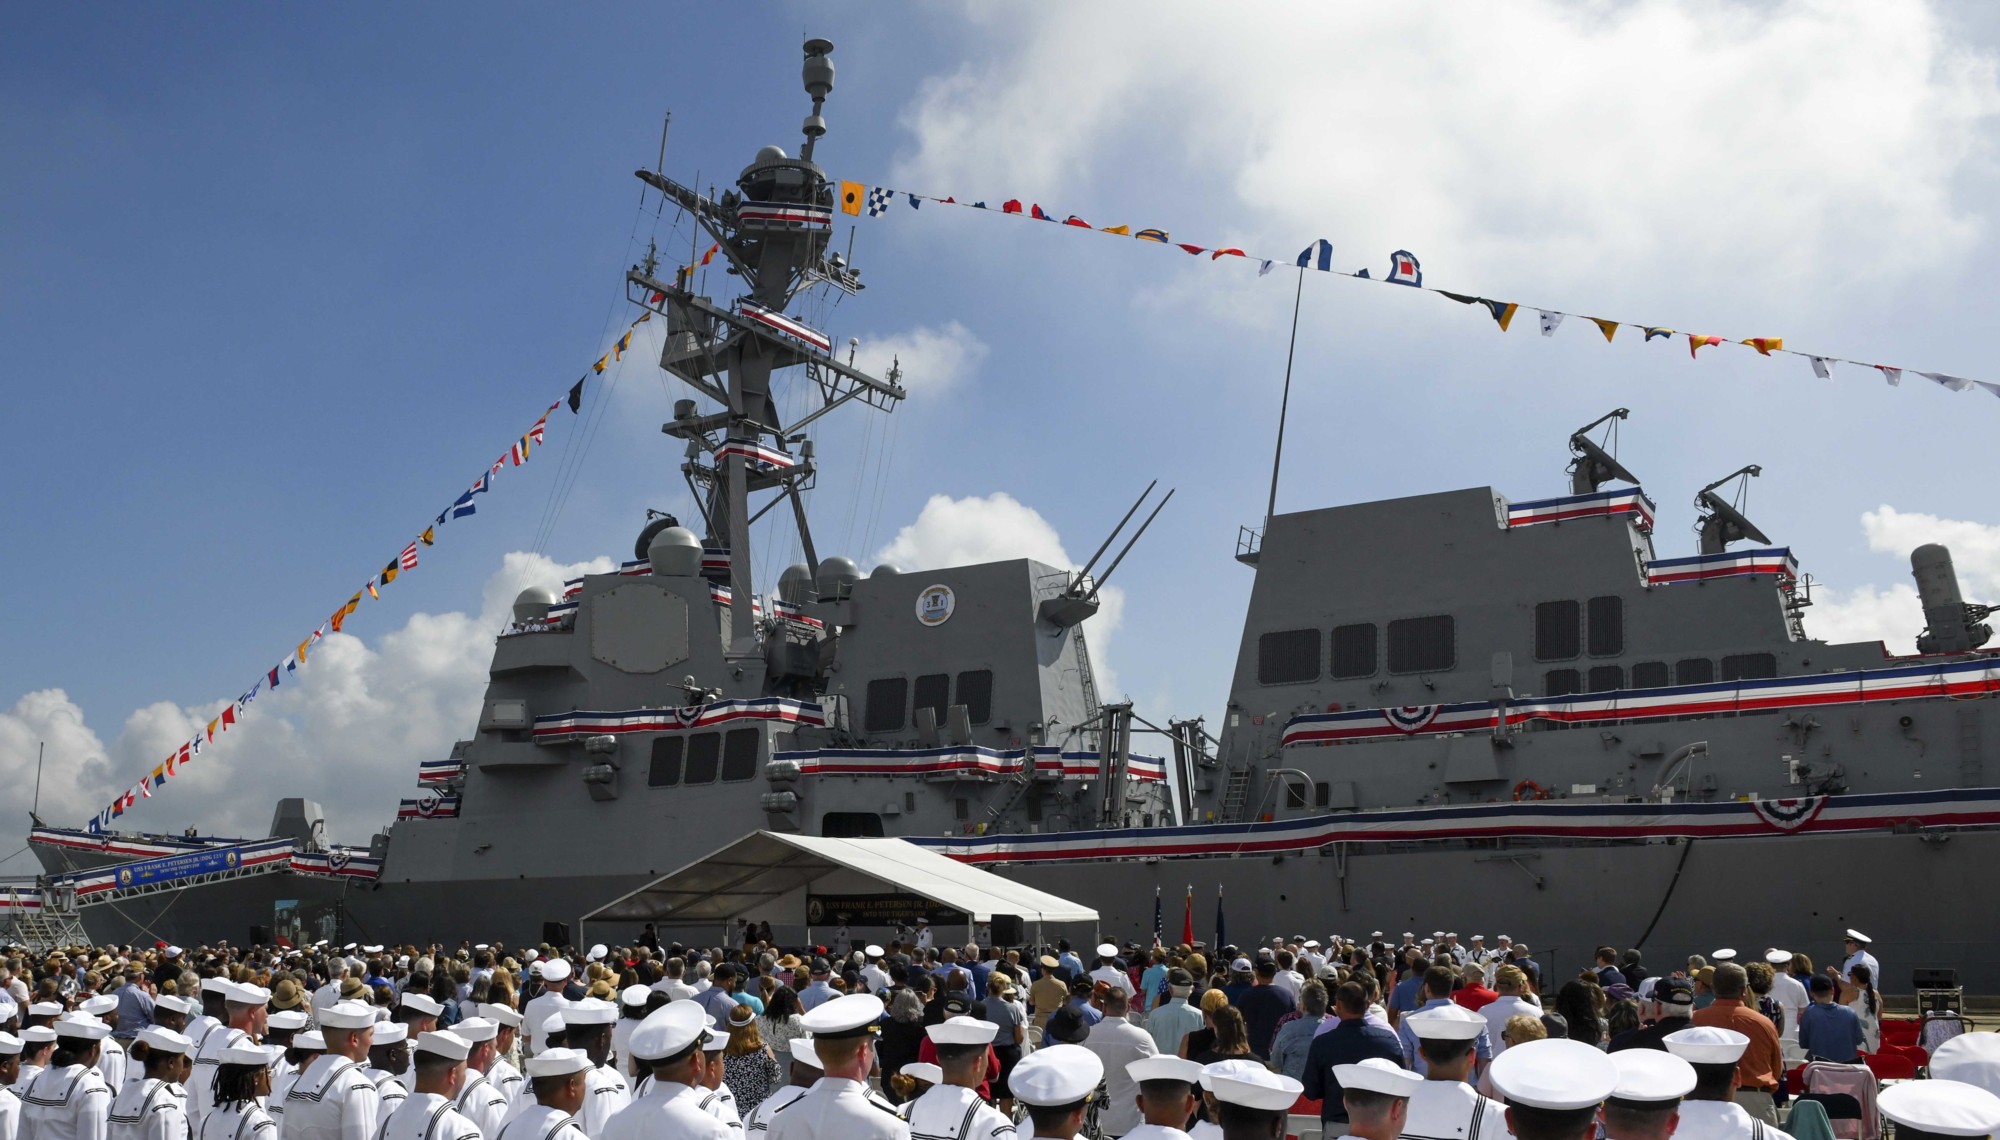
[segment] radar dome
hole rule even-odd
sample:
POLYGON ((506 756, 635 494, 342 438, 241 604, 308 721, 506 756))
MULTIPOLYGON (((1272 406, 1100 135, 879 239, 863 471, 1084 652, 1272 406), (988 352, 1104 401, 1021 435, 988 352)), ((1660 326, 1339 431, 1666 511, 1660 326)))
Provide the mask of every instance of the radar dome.
POLYGON ((820 561, 817 579, 818 594, 821 599, 842 599, 849 595, 852 584, 860 578, 859 568, 853 560, 845 557, 836 556, 820 561))
POLYGON ((655 537, 664 530, 680 525, 677 518, 669 514, 661 514, 647 523, 638 536, 635 543, 634 559, 644 560, 649 558, 650 548, 655 537))
POLYGON ((767 145, 759 150, 755 156, 754 165, 760 165, 787 160, 788 156, 782 147, 775 145, 767 145))
POLYGON ((520 591, 512 606, 514 620, 521 625, 546 620, 548 608, 560 600, 556 591, 540 586, 532 586, 520 591))
POLYGON ((893 563, 885 562, 877 566, 872 572, 871 577, 885 577, 898 576, 904 573, 901 567, 893 563))
POLYGON ((662 530, 654 537, 646 552, 654 575, 664 577, 692 577, 698 575, 701 569, 702 547, 700 540, 685 527, 673 526, 662 530))
POLYGON ((778 584, 778 594, 782 600, 795 604, 803 604, 813 600, 813 576, 809 567, 802 563, 796 563, 789 566, 781 573, 778 584))

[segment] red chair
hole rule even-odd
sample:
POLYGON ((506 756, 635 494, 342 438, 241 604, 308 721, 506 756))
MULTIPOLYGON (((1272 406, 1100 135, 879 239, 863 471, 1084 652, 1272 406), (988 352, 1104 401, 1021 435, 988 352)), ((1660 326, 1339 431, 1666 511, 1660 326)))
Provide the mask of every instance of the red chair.
POLYGON ((1897 1079, 1914 1079, 1917 1074, 1917 1063, 1907 1055, 1885 1052, 1871 1055, 1863 1055, 1863 1062, 1879 1081, 1897 1079))
POLYGON ((1881 1040, 1884 1045, 1892 1044, 1913 1046, 1918 1044, 1920 1027, 1918 1021, 1899 1019, 1884 1019, 1879 1023, 1881 1040))
POLYGON ((1885 1041, 1879 1052, 1886 1055, 1892 1054, 1907 1057, 1920 1069, 1928 1065, 1929 1053, 1920 1046, 1913 1044, 1893 1044, 1885 1041))

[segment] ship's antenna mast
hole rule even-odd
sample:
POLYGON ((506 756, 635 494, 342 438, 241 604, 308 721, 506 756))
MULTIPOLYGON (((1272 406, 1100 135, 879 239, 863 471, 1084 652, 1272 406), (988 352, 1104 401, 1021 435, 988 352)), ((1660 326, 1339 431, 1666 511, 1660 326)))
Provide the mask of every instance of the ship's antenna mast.
POLYGON ((1273 469, 1264 523, 1267 531, 1275 511, 1275 499, 1278 486, 1289 398, 1289 389, 1293 366, 1305 268, 1299 270, 1297 287, 1295 291, 1295 305, 1281 399, 1281 407, 1274 451, 1273 469))

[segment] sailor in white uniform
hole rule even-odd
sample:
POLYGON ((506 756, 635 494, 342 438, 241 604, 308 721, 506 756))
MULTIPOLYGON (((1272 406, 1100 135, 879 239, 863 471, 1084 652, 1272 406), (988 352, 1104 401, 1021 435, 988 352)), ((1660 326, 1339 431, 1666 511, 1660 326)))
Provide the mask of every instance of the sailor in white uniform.
POLYGON ((1478 1093, 1470 1083, 1476 1055, 1476 1041, 1489 1025, 1483 1015, 1449 1003, 1407 1015, 1403 1023, 1415 1034, 1425 1066, 1424 1082, 1409 1099, 1408 1118, 1401 1135, 1412 1140, 1507 1140, 1508 1130, 1503 1118, 1505 1106, 1478 1093))
POLYGON ((1931 1140, 1956 1137, 1990 1137, 2000 1132, 2000 1098, 1982 1087, 1950 1079, 1907 1080, 1884 1089, 1876 1102, 1881 1113, 1896 1124, 1896 1134, 1899 1140, 1931 1140))
POLYGON ((198 1131, 206 1114, 213 1106, 213 1088, 222 1051, 239 1044, 255 1044, 264 1030, 270 992, 262 987, 223 980, 215 991, 221 993, 226 1022, 209 1030, 198 1042, 193 1056, 194 1068, 188 1082, 189 1102, 188 1111, 191 1124, 198 1131))
MULTIPOLYGON (((1332 1067, 1333 1076, 1343 1094, 1349 1134, 1371 1140, 1392 1140, 1401 1135, 1408 1121, 1411 1100, 1424 1084, 1424 1078, 1393 1061, 1378 1057, 1370 1057, 1356 1063, 1337 1064, 1332 1067)), ((1225 1061, 1210 1065, 1203 1079, 1204 1087, 1210 1089, 1222 1066, 1248 1067, 1255 1062, 1225 1061)), ((1205 1122, 1190 1131, 1195 1140, 1221 1137, 1221 1129, 1212 1122, 1205 1122)))
POLYGON ((527 1061, 529 1087, 519 1098, 528 1105, 502 1128, 495 1140, 588 1140, 575 1118, 587 1095, 585 1073, 594 1067, 586 1055, 564 1048, 552 1048, 527 1061))
POLYGON ((318 1018, 328 1052, 305 1067, 288 1092, 284 1115, 284 1140, 375 1140, 381 1104, 380 1093, 363 1069, 377 1024, 372 1008, 359 1002, 340 1001, 319 1011, 318 1018))
POLYGON ((1683 1097, 1694 1089, 1698 1078, 1690 1063, 1665 1051, 1648 1048, 1630 1048, 1609 1054, 1618 1072, 1618 1082, 1602 1107, 1601 1118, 1606 1140, 1661 1140, 1674 1134, 1683 1097))
POLYGON ((1283 1135, 1288 1111, 1301 1095, 1302 1085, 1299 1080, 1260 1068, 1250 1068, 1231 1075, 1219 1075, 1210 1077, 1210 1089, 1218 1103, 1220 1121, 1224 1136, 1266 1137, 1283 1135))
POLYGON ((1103 1078, 1103 1065, 1096 1053, 1077 1045, 1058 1044, 1032 1052, 1016 1065, 1009 1078, 1009 1087, 1016 1099, 1027 1105, 1034 1136, 1072 1138, 1079 1134, 1093 1093, 1103 1078))
POLYGON ((297 1067, 289 1057, 291 1046, 297 1034, 306 1028, 308 1017, 304 1012, 295 1010, 273 1011, 267 1015, 264 1037, 260 1043, 277 1046, 283 1051, 273 1068, 272 1077, 275 1091, 277 1081, 296 1073, 297 1067))
POLYGON ((510 1107, 524 1094, 523 1075, 510 1060, 523 1019, 520 1013, 503 1004, 483 1003, 478 1008, 480 1017, 494 1021, 498 1027, 494 1042, 495 1058, 491 1066, 486 1072, 489 1082, 502 1093, 510 1107))
MULTIPOLYGON (((115 1095, 126 1083, 128 1068, 126 1049, 115 1038, 107 1036, 101 1044, 99 1060, 95 1068, 115 1095)), ((114 1026, 119 999, 110 995, 96 995, 78 1004, 79 1011, 99 1019, 109 1026, 114 1026)))
POLYGON ((1012 1121, 988 1104, 975 1090, 986 1078, 988 1049, 998 1030, 998 1024, 960 1015, 929 1027, 927 1033, 935 1048, 941 1079, 933 1088, 901 1108, 913 1136, 934 1140, 985 1140, 996 1137, 1009 1140, 1017 1135, 1012 1121))
POLYGON ((545 991, 529 1001, 521 1011, 528 1033, 526 1056, 531 1057, 547 1046, 543 1039, 541 1027, 549 1016, 562 1013, 569 1003, 563 996, 563 990, 572 970, 567 960, 551 958, 541 962, 539 972, 545 991))
POLYGON ((1692 1064, 1698 1081, 1681 1105, 1676 1140, 1792 1140, 1786 1133, 1756 1119, 1734 1101, 1737 1085, 1737 1063, 1750 1041, 1743 1033, 1718 1027, 1694 1026, 1668 1035, 1662 1040, 1669 1052, 1692 1064))
POLYGON ((599 1136, 611 1116, 631 1102, 630 1084, 609 1064, 612 1031, 619 1014, 618 1006, 610 1002, 587 997, 570 1004, 563 1012, 565 1046, 588 1055, 596 1067, 587 1076, 588 1095, 579 1122, 586 1135, 599 1136))
POLYGON ((1088 976, 1095 982, 1100 981, 1113 988, 1122 990, 1130 997, 1136 997, 1136 991, 1127 972, 1117 966, 1118 948, 1114 943, 1103 943, 1096 947, 1096 953, 1101 962, 1097 967, 1091 970, 1088 976))
POLYGON ((46 1069, 56 1038, 55 1031, 45 1024, 23 1028, 18 1035, 22 1045, 16 1078, 8 1087, 18 1097, 23 1097, 34 1077, 46 1069))
POLYGON ((1505 1115, 1509 1131, 1521 1140, 1563 1135, 1593 1136, 1599 1108, 1617 1087, 1619 1072, 1607 1054, 1584 1042, 1567 1039, 1543 1039, 1515 1045, 1493 1061, 1488 1071, 1489 1080, 1506 1104, 1505 1115))
POLYGON ((379 1102, 378 1121, 386 1121, 409 1095, 408 1087, 397 1074, 407 1070, 410 1062, 410 1045, 407 1026, 401 1023, 377 1021, 363 1074, 376 1087, 379 1102))
MULTIPOLYGON (((135 1038, 130 1069, 138 1075, 116 1093, 107 1118, 107 1140, 185 1140, 191 1134, 186 1114, 186 1092, 180 1083, 188 1074, 191 1041, 182 1034, 156 1025, 145 1028, 135 1038)), ((14 1140, 1 1127, 0 1140, 14 1140)))
POLYGON ((276 1140, 277 1124, 262 1105, 271 1090, 271 1067, 283 1052, 275 1047, 259 1045, 247 1039, 220 1051, 215 1069, 212 1106, 197 1127, 194 1140, 276 1140))
POLYGON ((455 1024, 450 1032, 470 1043, 465 1075, 454 1103, 455 1111, 470 1120, 484 1138, 497 1136, 508 1107, 507 1097, 490 1081, 488 1072, 496 1059, 494 1044, 499 1024, 489 1019, 471 1016, 455 1024))
POLYGON ((1879 990, 1884 982, 1878 960, 1867 950, 1873 940, 1860 931, 1850 928, 1844 932, 1844 949, 1848 952, 1840 971, 1843 978, 1850 976, 1854 967, 1860 965, 1868 967, 1873 985, 1879 990))
POLYGON ((1796 1045, 1800 1016, 1810 1001, 1806 986, 1790 972, 1794 955, 1788 950, 1773 948, 1765 954, 1765 960, 1772 967, 1774 974, 1771 996, 1783 1009, 1784 1024, 1781 1029, 1781 1036, 1784 1042, 1796 1045))
MULTIPOLYGON (((705 1060, 701 1045, 710 1020, 705 1010, 693 1000, 674 1001, 648 1015, 633 1032, 628 1042, 634 1058, 649 1071, 637 1098, 613 1115, 592 1140, 730 1140, 736 1133, 700 1107, 705 1060)), ((540 1140, 514 1133, 518 1122, 509 1125, 509 1140, 540 1140)))
POLYGON ((768 1129, 773 1115, 801 1097, 821 1076, 821 1068, 810 1039, 799 1036, 789 1041, 789 1083, 771 1093, 753 1109, 743 1123, 746 1136, 752 1140, 761 1140, 768 1129))
POLYGON ((415 1088, 383 1123, 381 1140, 480 1140, 481 1133, 474 1123, 454 1109, 454 1100, 465 1082, 471 1043, 449 1031, 420 1032, 412 1056, 410 1071, 415 1088))
POLYGON ((197 996, 198 1008, 190 1013, 190 1017, 183 1032, 194 1043, 194 1053, 190 1056, 197 1056, 209 1033, 224 1024, 226 1015, 226 992, 231 984, 227 978, 209 977, 202 980, 197 996))
POLYGON ((1190 1140, 1185 1128, 1199 1102, 1199 1088, 1204 1071, 1202 1065, 1171 1055, 1142 1058, 1126 1063, 1127 1074, 1138 1086, 1138 1103, 1143 1121, 1125 1134, 1121 1140, 1190 1140))
MULTIPOLYGON (((909 1140, 911 1130, 892 1104, 870 1091, 867 1082, 876 1063, 874 1032, 886 1009, 880 998, 866 994, 850 994, 824 1002, 802 1017, 802 1025, 813 1037, 814 1051, 822 1063, 824 1075, 806 1094, 773 1116, 768 1135, 771 1140, 909 1140)), ((1073 1047, 1073 1051, 1091 1057, 1090 1064, 1099 1064, 1088 1051, 1073 1047)))
POLYGON ((21 1133, 25 1140, 105 1140, 109 1109, 113 1098, 109 1088, 94 1068, 101 1043, 109 1034, 109 1027, 95 1018, 81 1014, 65 1014, 50 1026, 57 1039, 48 1067, 36 1075, 22 1096, 21 1133))
MULTIPOLYGON (((397 1006, 389 1018, 405 1026, 407 1041, 414 1043, 422 1033, 434 1031, 438 1028, 437 1023, 443 1011, 442 1004, 422 992, 405 992, 399 996, 397 1006)), ((406 1060, 405 1068, 396 1072, 397 1077, 407 1086, 412 1083, 413 1075, 406 1060)))
POLYGON ((742 1125, 734 1094, 723 1080, 725 1055, 730 1035, 711 1026, 705 1029, 702 1050, 704 1054, 703 1091, 698 1103, 701 1108, 732 1129, 733 1133, 740 1133, 742 1125))
POLYGON ((294 1034, 284 1062, 285 1069, 274 1069, 271 1094, 266 1099, 266 1109, 278 1123, 282 1135, 284 1128, 284 1115, 288 1095, 306 1068, 326 1052, 326 1044, 323 1036, 319 1030, 306 1030, 294 1034))
MULTIPOLYGON (((23 1042, 11 1033, 0 1031, 0 1140, 17 1140, 19 1133, 21 1101, 10 1087, 18 1078, 23 1042)), ((8 1009, 0 1009, 0 1014, 8 1013, 8 1009)))

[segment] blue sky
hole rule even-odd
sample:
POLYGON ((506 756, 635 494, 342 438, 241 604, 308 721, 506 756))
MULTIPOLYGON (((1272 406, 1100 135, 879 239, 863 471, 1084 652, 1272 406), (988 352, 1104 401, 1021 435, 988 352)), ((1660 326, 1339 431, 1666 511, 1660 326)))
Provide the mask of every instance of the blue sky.
MULTIPOLYGON (((1712 3, 1528 4, 1471 19, 1429 12, 1090 5, 1056 21, 1036 6, 422 6, 370 11, 239 6, 21 11, 0 48, 0 322, 12 424, 0 468, 10 534, 0 569, 20 597, 0 662, 0 774, 18 776, 43 738, 66 775, 51 810, 85 817, 316 626, 555 399, 630 318, 620 280, 648 238, 685 243, 630 175, 656 158, 661 113, 673 110, 668 173, 726 186, 761 144, 798 145, 800 33, 832 37, 839 74, 819 158, 832 175, 940 195, 1037 200, 1054 211, 1283 256, 1324 235, 1350 268, 1416 250, 1429 281, 1465 291, 1993 380, 1995 27, 1926 5, 1712 3)), ((1181 491, 1120 575, 1124 609, 1102 657, 1153 719, 1221 707, 1251 573, 1231 561, 1237 526, 1260 518, 1292 290, 1286 274, 966 211, 899 209, 855 238, 867 290, 824 322, 871 359, 900 350, 913 398, 887 420, 851 414, 822 434, 821 554, 1086 554, 1148 479, 1181 491)), ((1579 320, 1542 339, 1528 310, 1504 337, 1475 311, 1377 286, 1317 276, 1306 283, 1281 511, 1487 483, 1518 499, 1560 493, 1566 433, 1617 405, 1632 407, 1622 454, 1661 506, 1660 551, 1690 553, 1693 490, 1745 462, 1763 463, 1750 513, 1825 584, 1822 633, 1908 636, 1922 619, 1901 597, 1908 545, 1948 532, 1973 595, 2000 580, 1988 471, 2000 400, 1842 371, 1821 383, 1800 359, 1602 339, 1579 320)), ((583 437, 563 410, 547 447, 355 620, 350 673, 325 704, 273 707, 265 733, 223 747, 190 786, 241 799, 156 798, 140 826, 261 826, 272 796, 300 786, 337 808, 335 833, 358 840, 409 787, 415 763, 464 733, 499 610, 518 583, 629 548, 647 506, 686 511, 676 453, 656 431, 673 397, 641 355, 621 369, 544 542, 559 463, 583 437)))

